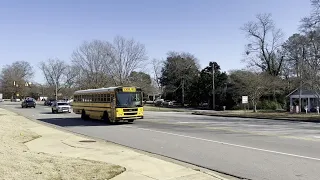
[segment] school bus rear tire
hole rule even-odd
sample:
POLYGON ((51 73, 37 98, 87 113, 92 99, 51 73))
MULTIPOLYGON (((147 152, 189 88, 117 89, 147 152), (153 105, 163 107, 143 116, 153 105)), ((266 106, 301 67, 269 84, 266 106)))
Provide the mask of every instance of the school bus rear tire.
POLYGON ((81 115, 81 119, 86 120, 88 119, 88 117, 85 112, 85 110, 82 110, 81 115))

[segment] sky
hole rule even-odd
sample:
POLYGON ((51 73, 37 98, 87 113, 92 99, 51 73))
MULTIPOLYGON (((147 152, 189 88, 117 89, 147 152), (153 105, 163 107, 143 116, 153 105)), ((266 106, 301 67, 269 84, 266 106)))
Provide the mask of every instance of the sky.
POLYGON ((58 58, 70 63, 71 53, 85 41, 89 41, 95 39, 112 41, 114 37, 119 35, 128 38, 132 38, 145 45, 149 59, 165 59, 168 51, 187 52, 194 54, 199 60, 202 69, 211 61, 216 61, 223 71, 227 71, 246 67, 245 63, 241 61, 243 57, 244 47, 248 42, 244 33, 239 29, 248 21, 255 20, 255 15, 259 13, 271 13, 277 27, 282 29, 286 38, 298 31, 301 18, 309 15, 312 6, 308 0, 188 0, 56 0, 1 0, 0 5, 0 68, 15 61, 28 61, 35 68, 35 75, 33 81, 43 83, 45 80, 39 68, 39 63, 50 58, 58 58))

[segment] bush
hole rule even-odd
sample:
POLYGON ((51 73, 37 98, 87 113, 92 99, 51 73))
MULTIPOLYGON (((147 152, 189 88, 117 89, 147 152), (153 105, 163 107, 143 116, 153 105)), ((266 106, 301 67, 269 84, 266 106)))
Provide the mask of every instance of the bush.
POLYGON ((263 101, 259 103, 258 104, 258 109, 269 110, 273 110, 282 109, 281 105, 278 103, 279 102, 264 100, 266 101, 263 101))

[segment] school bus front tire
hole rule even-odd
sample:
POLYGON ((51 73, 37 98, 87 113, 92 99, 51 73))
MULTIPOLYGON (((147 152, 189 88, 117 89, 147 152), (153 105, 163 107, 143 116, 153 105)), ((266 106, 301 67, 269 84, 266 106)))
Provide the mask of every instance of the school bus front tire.
POLYGON ((109 124, 113 124, 110 120, 109 116, 107 111, 105 111, 102 118, 103 120, 104 121, 109 124))

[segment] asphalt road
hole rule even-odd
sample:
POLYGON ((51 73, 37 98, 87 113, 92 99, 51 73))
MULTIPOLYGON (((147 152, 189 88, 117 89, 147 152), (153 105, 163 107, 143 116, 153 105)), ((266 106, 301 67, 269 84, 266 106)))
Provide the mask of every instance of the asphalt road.
POLYGON ((120 144, 163 155, 211 169, 231 174, 249 179, 265 180, 296 180, 300 179, 307 180, 313 180, 320 179, 320 123, 313 123, 235 118, 214 117, 200 116, 183 113, 145 112, 145 119, 136 121, 132 124, 123 124, 110 126, 98 121, 84 121, 80 119, 80 116, 72 113, 62 114, 51 114, 51 109, 40 105, 33 109, 22 109, 19 104, 13 103, 0 103, 0 107, 16 112, 33 119, 63 127, 71 131, 102 139, 120 144))

